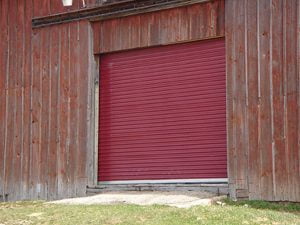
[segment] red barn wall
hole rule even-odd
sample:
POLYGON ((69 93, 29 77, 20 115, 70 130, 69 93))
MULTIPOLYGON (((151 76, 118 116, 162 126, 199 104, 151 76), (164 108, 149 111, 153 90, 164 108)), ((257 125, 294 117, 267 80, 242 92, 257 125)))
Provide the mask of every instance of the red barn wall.
MULTIPOLYGON (((293 0, 225 0, 225 17, 223 0, 217 0, 207 3, 99 22, 94 24, 93 29, 88 21, 82 21, 34 29, 30 26, 32 18, 79 9, 81 1, 76 0, 73 8, 67 9, 62 7, 59 0, 52 1, 28 0, 1 0, 0 5, 0 195, 0 200, 33 199, 50 199, 84 195, 89 181, 93 155, 87 153, 94 147, 90 144, 91 134, 90 127, 93 122, 90 105, 92 99, 90 86, 93 82, 93 53, 107 52, 209 38, 225 35, 227 55, 227 96, 228 168, 231 196, 276 201, 300 201, 300 167, 299 162, 300 152, 300 36, 300 1, 293 0)), ((88 7, 92 7, 96 0, 87 1, 88 7)))
POLYGON ((51 1, 35 1, 1 0, 0 5, 0 25, 1 29, 0 38, 0 185, 0 200, 30 199, 47 198, 51 199, 85 194, 87 182, 86 164, 87 134, 87 124, 88 112, 87 108, 88 96, 88 74, 90 49, 89 44, 91 40, 91 29, 87 21, 83 21, 33 30, 31 26, 31 20, 37 4, 51 1))
POLYGON ((274 201, 300 201, 300 166, 299 162, 300 150, 300 29, 300 0, 225 0, 226 20, 227 70, 228 105, 228 160, 231 196, 244 197, 274 201))
POLYGON ((220 37, 224 37, 225 33, 225 24, 224 20, 225 16, 225 11, 224 0, 215 0, 198 4, 149 13, 136 15, 127 17, 108 20, 93 23, 94 35, 94 53, 104 53, 129 49, 141 48, 154 46, 171 44, 220 37))

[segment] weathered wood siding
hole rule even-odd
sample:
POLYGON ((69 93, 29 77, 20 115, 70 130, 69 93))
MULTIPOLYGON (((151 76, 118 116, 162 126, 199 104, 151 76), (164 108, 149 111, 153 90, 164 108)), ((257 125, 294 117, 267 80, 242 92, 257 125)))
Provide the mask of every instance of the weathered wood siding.
MULTIPOLYGON (((88 21, 83 21, 31 30, 31 18, 79 9, 82 1, 76 0, 72 8, 63 8, 60 0, 1 0, 0 6, 0 194, 0 200, 6 200, 47 198, 51 199, 85 194, 87 184, 92 184, 94 160, 92 138, 93 114, 91 106, 93 95, 93 82, 96 77, 93 53, 100 53, 213 38, 225 35, 227 52, 227 96, 228 162, 231 196, 278 201, 300 201, 300 53, 300 0, 213 0, 209 2, 156 12, 93 23, 93 30, 88 21), (94 40, 94 50, 90 49, 94 40)), ((87 7, 92 7, 98 0, 87 0, 87 7)))
POLYGON ((103 53, 138 48, 192 41, 213 38, 225 36, 225 21, 224 23, 225 13, 224 0, 214 0, 209 2, 155 12, 108 20, 93 23, 94 33, 94 53, 103 53))
MULTIPOLYGON (((59 5, 58 1, 4 0, 0 2, 1 23, 0 46, 0 183, 0 200, 33 199, 51 199, 81 195, 85 194, 87 184, 93 184, 93 155, 86 152, 94 150, 90 140, 93 134, 89 128, 93 126, 91 103, 92 96, 91 92, 95 67, 92 49, 92 29, 88 21, 83 21, 35 29, 31 28, 31 18, 38 16, 43 16, 58 12, 52 9, 59 5)), ((106 38, 115 34, 113 29, 117 29, 123 36, 112 36, 120 41, 120 45, 108 44, 108 39, 101 41, 108 51, 185 41, 203 39, 224 35, 224 1, 214 1, 210 3, 170 10, 120 19, 116 20, 121 23, 105 32, 106 38), (138 16, 139 22, 131 26, 138 16)), ((109 28, 111 20, 102 25, 109 28)))
POLYGON ((227 65, 228 107, 228 149, 229 155, 228 159, 230 186, 232 196, 275 201, 300 201, 300 166, 299 162, 300 150, 300 43, 300 1, 296 0, 226 0, 226 23, 227 65))
MULTIPOLYGON (((14 0, 1 0, 0 5, 0 26, 1 30, 0 37, 0 200, 30 199, 47 198, 51 199, 85 194, 87 182, 86 163, 87 144, 88 92, 89 67, 92 53, 89 46, 91 42, 91 27, 87 21, 83 21, 40 29, 31 30, 32 8, 36 9, 36 4, 46 1, 14 0)), ((41 4, 40 8, 45 9, 41 4)))

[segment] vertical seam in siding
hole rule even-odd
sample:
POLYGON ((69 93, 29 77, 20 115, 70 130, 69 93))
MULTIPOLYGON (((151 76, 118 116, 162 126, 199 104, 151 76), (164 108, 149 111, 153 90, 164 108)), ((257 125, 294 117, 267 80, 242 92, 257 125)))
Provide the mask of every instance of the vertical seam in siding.
POLYGON ((24 144, 23 146, 24 140, 24 114, 25 110, 24 99, 26 92, 25 94, 25 89, 26 87, 24 82, 25 78, 24 79, 25 71, 25 47, 26 37, 25 33, 26 33, 25 27, 26 21, 27 23, 25 10, 26 8, 26 1, 24 1, 23 9, 23 21, 22 32, 23 30, 22 36, 23 40, 22 47, 22 59, 23 57, 22 64, 22 72, 21 70, 22 76, 21 80, 22 86, 21 84, 22 90, 22 97, 21 102, 22 106, 22 110, 21 117, 22 115, 21 133, 21 161, 20 159, 21 165, 21 186, 20 184, 21 196, 23 197, 26 191, 24 188, 26 181, 23 180, 24 175, 23 174, 23 166, 24 148, 24 144))
POLYGON ((270 47, 270 57, 269 66, 270 72, 269 70, 270 80, 270 93, 271 113, 271 126, 272 146, 272 175, 273 193, 272 198, 275 199, 276 187, 275 165, 275 151, 274 132, 274 118, 273 99, 273 65, 273 28, 272 30, 273 22, 273 0, 271 0, 270 3, 270 47))
MULTIPOLYGON (((6 162, 7 144, 7 129, 8 111, 8 92, 9 68, 10 62, 9 64, 10 47, 9 43, 10 37, 9 32, 10 28, 9 23, 9 13, 7 13, 7 19, 6 17, 7 25, 7 36, 6 40, 7 44, 7 51, 6 70, 6 78, 5 89, 6 103, 5 107, 6 109, 4 127, 5 127, 4 150, 4 154, 3 161, 4 166, 3 170, 4 170, 3 176, 4 180, 3 189, 3 195, 4 201, 6 198, 6 176, 6 162)), ((9 12, 9 3, 7 3, 7 8, 8 8, 7 12, 9 12)))
MULTIPOLYGON (((30 180, 31 182, 31 175, 32 167, 31 169, 32 161, 32 117, 33 101, 32 96, 33 98, 33 54, 32 49, 33 49, 32 45, 33 33, 31 33, 30 38, 30 51, 31 53, 30 58, 31 56, 30 65, 30 129, 29 148, 29 152, 30 150, 29 157, 29 167, 30 165, 29 172, 29 198, 33 197, 32 196, 32 190, 30 180)), ((33 8, 32 6, 31 13, 33 16, 33 8)), ((31 5, 33 6, 33 0, 31 5)))
MULTIPOLYGON (((261 123, 260 113, 261 111, 261 85, 260 81, 261 79, 260 56, 260 26, 259 5, 257 2, 257 45, 258 71, 258 114, 257 112, 258 125, 257 129, 258 133, 258 149, 262 148, 261 147, 260 145, 261 143, 261 129, 260 131, 261 123)), ((259 173, 259 177, 261 176, 262 170, 261 171, 262 165, 262 155, 261 151, 259 152, 260 156, 260 167, 258 171, 259 173)), ((261 187, 260 190, 260 194, 259 192, 260 199, 262 194, 261 192, 261 187)), ((261 186, 261 181, 259 181, 259 188, 261 186)))
MULTIPOLYGON (((244 13, 245 19, 244 26, 245 30, 244 28, 245 33, 244 31, 245 45, 245 75, 246 87, 248 87, 248 43, 247 30, 248 24, 247 9, 247 5, 245 2, 244 7, 244 13)), ((246 88, 246 106, 250 105, 249 104, 248 99, 248 88, 246 88)))
MULTIPOLYGON (((57 130, 56 145, 57 143, 56 152, 57 157, 56 170, 56 184, 57 182, 56 191, 57 191, 55 194, 56 198, 60 196, 59 193, 60 188, 59 185, 59 169, 60 163, 59 159, 60 155, 60 140, 61 142, 60 133, 60 110, 57 110, 57 115, 58 113, 57 120, 57 130)), ((58 32, 59 32, 58 39, 59 39, 58 42, 58 68, 57 77, 58 75, 57 82, 57 105, 59 108, 60 104, 60 90, 61 66, 61 29, 59 29, 58 32)))
MULTIPOLYGON (((17 90, 18 86, 17 81, 17 75, 18 71, 17 69, 18 65, 17 61, 18 53, 17 44, 18 40, 17 33, 18 35, 17 29, 17 25, 16 21, 9 21, 13 23, 13 26, 10 22, 8 26, 12 26, 12 33, 14 37, 12 39, 13 41, 9 43, 12 47, 13 51, 11 51, 12 55, 12 59, 10 63, 10 69, 12 68, 13 71, 8 71, 13 73, 8 75, 12 77, 12 84, 9 84, 8 89, 8 94, 10 89, 11 90, 13 91, 13 95, 10 99, 10 102, 12 98, 13 100, 13 108, 10 113, 10 117, 12 122, 12 125, 8 128, 12 128, 8 130, 10 130, 11 140, 14 143, 11 143, 12 147, 12 149, 7 149, 13 153, 11 155, 12 157, 10 164, 11 168, 10 168, 8 181, 10 192, 8 197, 11 201, 15 196, 10 197, 10 193, 14 193, 17 192, 15 183, 18 183, 15 179, 16 173, 15 160, 16 162, 16 148, 15 146, 16 142, 15 138, 16 138, 15 132, 16 128, 16 123, 15 122, 17 111, 17 90), (12 62, 14 62, 14 66, 11 65, 12 62)), ((13 7, 17 7, 17 1, 13 3, 13 7)), ((7 14, 12 14, 14 19, 15 19, 15 15, 13 13, 9 13, 7 14)))
POLYGON ((248 85, 248 39, 247 26, 248 22, 247 9, 247 2, 249 1, 245 1, 244 4, 244 39, 245 43, 244 47, 245 51, 245 92, 246 97, 245 116, 245 139, 244 137, 246 148, 245 155, 247 164, 244 176, 245 174, 247 184, 246 184, 248 191, 248 197, 249 195, 249 173, 248 175, 249 167, 249 136, 248 111, 249 101, 248 96, 249 98, 248 85))
MULTIPOLYGON (((236 134, 235 136, 237 128, 236 127, 236 104, 236 69, 237 65, 236 54, 236 38, 235 34, 232 41, 233 45, 232 47, 234 50, 232 56, 235 65, 234 66, 232 72, 232 106, 233 124, 232 128, 233 130, 232 145, 233 149, 233 153, 234 161, 233 159, 234 164, 234 168, 235 174, 234 178, 235 178, 234 182, 236 186, 236 190, 237 188, 237 154, 236 149, 237 151, 236 144, 237 146, 236 134)), ((234 10, 234 18, 236 15, 236 10, 234 10)))
MULTIPOLYGON (((43 92, 43 65, 44 61, 41 59, 39 59, 39 84, 40 88, 39 97, 39 120, 38 118, 39 125, 38 148, 39 152, 38 159, 39 160, 38 165, 38 169, 37 167, 38 172, 38 176, 37 193, 38 199, 42 197, 41 195, 42 187, 42 169, 41 164, 43 163, 42 160, 42 118, 43 98, 42 100, 43 92)), ((40 55, 39 53, 40 58, 42 58, 44 43, 45 40, 42 33, 46 31, 40 30, 40 34, 39 36, 41 40, 40 41, 40 55)))
POLYGON ((71 96, 70 98, 71 92, 71 78, 70 80, 71 72, 71 53, 70 38, 71 26, 69 23, 68 28, 68 94, 67 99, 68 97, 67 106, 67 135, 66 139, 67 163, 67 169, 66 167, 67 173, 67 184, 68 192, 67 196, 70 197, 71 195, 70 190, 71 192, 70 181, 70 139, 71 139, 70 130, 71 123, 70 116, 70 108, 71 96))
MULTIPOLYGON (((76 164, 79 163, 80 163, 80 158, 78 157, 79 153, 81 150, 79 146, 79 137, 80 139, 79 132, 80 126, 78 123, 76 126, 76 137, 75 144, 76 148, 74 152, 75 152, 74 160, 74 173, 75 173, 74 177, 74 181, 73 194, 75 194, 76 197, 78 193, 77 189, 79 180, 82 179, 78 176, 79 172, 79 165, 76 164)), ((80 83, 80 63, 77 63, 76 67, 75 77, 76 75, 76 89, 77 87, 76 96, 76 117, 79 121, 80 120, 80 116, 79 112, 80 102, 79 94, 80 88, 79 89, 80 83)), ((75 40, 78 53, 80 53, 80 22, 79 20, 76 24, 76 36, 75 40)), ((80 57, 79 55, 77 60, 80 62, 80 57)))
MULTIPOLYGON (((93 51, 93 31, 91 28, 90 23, 88 26, 88 61, 87 59, 88 65, 88 76, 87 80, 88 84, 88 89, 86 98, 87 102, 87 112, 85 120, 87 121, 86 134, 88 140, 86 144, 88 151, 86 159, 86 163, 85 172, 87 177, 87 181, 88 185, 93 186, 97 184, 97 174, 98 156, 95 152, 96 150, 98 154, 98 148, 97 143, 98 139, 96 138, 97 134, 95 131, 95 119, 97 115, 95 113, 95 95, 94 97, 95 89, 95 76, 99 74, 99 70, 95 65, 93 51), (92 175, 88 175, 89 172, 92 175)), ((101 27, 101 33, 104 31, 101 27)), ((99 40, 102 42, 104 39, 99 40)))
MULTIPOLYGON (((297 30, 296 34, 297 42, 297 60, 298 64, 296 65, 296 69, 298 76, 298 158, 300 161, 300 118, 300 89, 299 91, 300 85, 300 14, 300 3, 298 0, 297 2, 297 30)), ((300 177, 300 163, 298 160, 298 174, 300 177)), ((297 200, 298 201, 300 201, 300 193, 298 193, 297 200)))
MULTIPOLYGON (((51 108, 52 102, 52 78, 50 77, 54 76, 52 74, 52 65, 51 67, 52 59, 51 55, 52 49, 52 44, 51 46, 52 40, 52 36, 50 31, 49 33, 49 43, 50 43, 48 51, 49 63, 48 62, 49 70, 49 100, 48 105, 49 109, 48 114, 49 121, 48 130, 48 136, 47 157, 48 161, 46 162, 48 166, 46 168, 46 173, 45 175, 47 176, 45 180, 46 180, 47 184, 47 190, 45 194, 45 197, 46 195, 48 200, 49 198, 49 186, 48 188, 49 183, 48 182, 50 178, 49 167, 50 154, 50 150, 51 140, 50 141, 51 133, 51 126, 52 122, 51 120, 52 106, 51 108)), ((51 28, 48 30, 51 31, 51 28)), ((51 2, 50 3, 51 5, 51 2)))
POLYGON ((95 92, 98 87, 99 92, 100 71, 99 67, 100 69, 99 62, 99 57, 97 57, 98 61, 95 61, 95 55, 93 55, 93 32, 92 28, 89 24, 88 27, 88 35, 89 33, 88 42, 89 42, 88 46, 89 52, 88 50, 89 64, 88 68, 90 79, 91 77, 91 81, 89 81, 89 85, 92 85, 91 92, 91 95, 94 93, 98 94, 96 99, 95 96, 91 96, 91 98, 89 99, 91 100, 90 105, 91 117, 89 120, 90 124, 91 122, 93 123, 91 132, 92 136, 94 139, 94 141, 91 141, 92 160, 94 160, 92 168, 93 168, 93 185, 97 185, 98 177, 98 167, 99 169, 98 160, 98 155, 99 151, 98 147, 99 139, 98 141, 99 131, 99 122, 98 124, 99 116, 99 96, 100 95, 95 92), (94 122, 97 121, 97 123, 94 122), (97 106, 98 108, 95 107, 97 106))
MULTIPOLYGON (((288 140, 287 131, 288 127, 287 120, 287 60, 286 62, 287 58, 286 35, 286 18, 287 14, 286 7, 286 0, 284 0, 283 3, 283 48, 283 74, 284 80, 283 78, 284 85, 284 89, 283 93, 284 97, 284 133, 285 151, 286 149, 285 154, 287 166, 289 161, 288 152, 289 152, 288 147, 288 140)), ((290 179, 289 172, 287 174, 287 178, 288 184, 290 183, 290 179)), ((288 197, 285 193, 284 200, 288 199, 288 197)))

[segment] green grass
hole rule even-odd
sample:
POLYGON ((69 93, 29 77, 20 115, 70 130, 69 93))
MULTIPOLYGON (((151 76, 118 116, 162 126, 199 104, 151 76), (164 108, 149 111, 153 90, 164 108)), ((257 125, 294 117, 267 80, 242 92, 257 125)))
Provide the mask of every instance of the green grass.
POLYGON ((232 206, 243 206, 247 205, 249 207, 257 209, 266 209, 279 211, 286 212, 293 212, 300 213, 300 203, 288 203, 282 202, 284 203, 279 203, 263 201, 257 201, 259 200, 251 201, 233 201, 229 199, 226 199, 224 202, 229 205, 232 206))
POLYGON ((159 224, 170 225, 201 224, 211 224, 220 225, 225 224, 232 225, 269 224, 274 225, 285 224, 289 225, 296 224, 300 224, 300 204, 281 204, 269 203, 261 201, 254 201, 234 202, 226 199, 226 206, 217 205, 206 207, 194 207, 190 209, 180 209, 173 207, 159 206, 114 205, 74 206, 46 204, 43 202, 28 202, 0 203, 0 225, 4 225, 21 224, 25 225, 30 224, 57 224, 61 225, 92 224, 126 224, 161 225, 159 224))

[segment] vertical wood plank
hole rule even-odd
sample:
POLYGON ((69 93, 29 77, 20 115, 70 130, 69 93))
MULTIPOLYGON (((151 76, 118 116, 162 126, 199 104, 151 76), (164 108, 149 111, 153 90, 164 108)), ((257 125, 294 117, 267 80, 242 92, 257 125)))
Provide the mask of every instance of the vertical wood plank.
POLYGON ((41 29, 41 59, 40 57, 41 66, 41 117, 40 115, 41 121, 41 126, 40 130, 41 140, 41 146, 39 158, 40 162, 40 167, 39 182, 41 187, 40 194, 41 197, 44 198, 47 196, 48 189, 47 184, 48 172, 47 163, 49 159, 48 155, 49 139, 49 132, 50 102, 49 95, 50 97, 50 88, 49 59, 49 52, 51 47, 50 44, 50 29, 41 29))
MULTIPOLYGON (((298 159, 300 159, 300 118, 299 120, 300 116, 300 79, 300 3, 298 0, 297 2, 297 39, 296 37, 297 43, 297 66, 298 84, 298 159)), ((300 192, 298 192, 297 195, 297 202, 300 202, 300 192)), ((298 169, 299 167, 298 173, 300 177, 300 161, 298 161, 298 169)), ((296 185, 300 186, 300 179, 298 179, 298 184, 296 185)))
POLYGON ((22 170, 21 172, 22 165, 21 167, 22 159, 22 137, 23 123, 22 119, 23 111, 22 112, 23 106, 23 79, 24 75, 23 66, 24 68, 23 62, 24 54, 23 47, 23 43, 24 25, 23 27, 24 19, 23 21, 24 15, 24 1, 17 0, 16 5, 15 12, 17 16, 14 22, 15 27, 16 31, 15 36, 16 34, 15 53, 15 59, 13 62, 13 66, 15 69, 16 73, 14 74, 15 78, 15 83, 14 87, 15 91, 15 98, 14 100, 15 104, 14 108, 15 110, 14 121, 15 127, 13 136, 14 150, 13 155, 14 159, 13 163, 14 173, 13 184, 14 182, 13 192, 16 193, 14 197, 17 199, 21 199, 21 176, 22 170))
POLYGON ((8 50, 9 52, 8 45, 8 14, 7 16, 8 8, 8 1, 0 1, 0 12, 2 12, 0 15, 0 27, 2 28, 2 32, 0 34, 0 91, 0 122, 1 120, 0 127, 0 196, 1 194, 0 201, 4 200, 5 192, 4 186, 5 182, 5 171, 6 159, 5 155, 6 149, 6 131, 7 103, 6 99, 7 99, 6 91, 7 85, 7 66, 8 50))
POLYGON ((69 170, 70 176, 70 184, 69 188, 70 196, 76 196, 76 172, 78 172, 77 167, 79 166, 78 163, 81 163, 77 159, 79 154, 78 139, 78 121, 80 120, 79 115, 78 87, 79 85, 79 70, 81 62, 81 57, 83 57, 84 52, 79 52, 79 22, 70 24, 70 46, 72 46, 70 50, 70 56, 72 56, 70 63, 70 123, 70 135, 69 158, 70 166, 69 170))
POLYGON ((176 36, 178 33, 179 28, 178 23, 178 18, 175 11, 173 10, 168 13, 164 14, 162 14, 156 13, 157 16, 160 16, 159 22, 160 26, 159 29, 160 29, 158 33, 159 33, 160 37, 160 43, 165 43, 166 41, 175 42, 176 38, 176 36))
POLYGON ((221 0, 223 1, 218 1, 217 12, 217 19, 216 17, 217 23, 217 28, 216 32, 217 36, 224 36, 225 32, 225 1, 221 0))
POLYGON ((236 8, 236 18, 237 20, 235 30, 235 57, 234 59, 236 63, 235 80, 235 90, 234 94, 235 98, 234 109, 234 129, 236 141, 236 158, 239 168, 236 172, 236 181, 237 189, 241 189, 245 190, 248 189, 247 177, 248 163, 247 156, 248 143, 248 139, 246 131, 247 127, 246 114, 246 92, 247 76, 248 76, 246 68, 247 58, 246 58, 245 27, 245 1, 238 1, 236 8))
POLYGON ((259 12, 259 31, 258 35, 259 41, 259 54, 258 58, 259 62, 259 71, 260 93, 261 93, 260 100, 260 135, 259 149, 261 154, 261 186, 262 198, 268 200, 273 200, 273 186, 272 147, 272 137, 271 122, 272 124, 271 115, 271 103, 270 92, 271 94, 270 85, 270 74, 272 74, 270 63, 270 46, 271 36, 270 23, 271 7, 270 0, 263 0, 258 2, 259 12))
POLYGON ((236 180, 236 173, 237 169, 236 154, 235 141, 234 124, 233 126, 234 120, 234 111, 235 101, 234 97, 235 93, 235 75, 236 71, 235 66, 236 68, 235 53, 235 38, 234 34, 235 26, 235 17, 236 1, 232 0, 225 1, 225 11, 226 17, 225 30, 226 52, 226 73, 227 81, 226 79, 227 97, 226 105, 227 111, 227 153, 228 157, 227 162, 228 170, 229 186, 230 196, 235 199, 236 197, 236 187, 237 189, 236 180))
MULTIPOLYGON (((120 25, 119 31, 120 37, 119 35, 119 40, 123 40, 119 42, 121 42, 121 49, 127 49, 131 48, 131 35, 132 31, 131 22, 131 18, 129 17, 127 18, 122 19, 124 20, 120 20, 119 26, 120 25)), ((113 49, 115 52, 116 48, 114 47, 118 46, 116 42, 116 46, 114 41, 116 40, 114 35, 116 32, 115 33, 116 28, 111 30, 113 30, 113 32, 108 32, 108 37, 110 40, 110 42, 108 46, 108 49, 113 49)), ((114 20, 111 20, 110 23, 109 27, 114 27, 114 20)), ((106 33, 106 31, 104 28, 103 32, 106 33)), ((117 50, 119 50, 118 48, 117 50)))
POLYGON ((31 125, 31 81, 32 77, 31 68, 31 28, 32 6, 32 1, 25 1, 24 16, 23 21, 24 19, 24 35, 23 33, 24 41, 24 55, 23 59, 24 63, 24 69, 23 86, 24 84, 23 93, 23 139, 22 146, 23 150, 22 161, 22 199, 29 199, 30 165, 30 159, 31 125))
POLYGON ((188 7, 187 9, 189 17, 189 38, 192 39, 200 39, 205 37, 206 31, 206 27, 205 25, 207 20, 206 19, 207 15, 206 4, 204 5, 195 5, 191 7, 188 7))
MULTIPOLYGON (((7 103, 8 101, 7 110, 8 114, 7 115, 7 123, 6 144, 7 142, 6 149, 6 155, 5 182, 5 186, 6 194, 8 194, 8 200, 14 200, 14 177, 15 173, 14 164, 15 159, 14 156, 15 148, 14 144, 15 124, 16 106, 15 108, 16 101, 15 103, 16 97, 16 82, 17 74, 16 67, 14 64, 16 61, 16 51, 17 51, 16 47, 17 37, 16 32, 17 34, 15 23, 14 23, 17 19, 16 13, 8 13, 9 39, 9 56, 7 64, 8 68, 8 76, 9 78, 7 84, 8 84, 7 89, 7 96, 8 94, 7 103)), ((8 11, 16 9, 17 5, 17 0, 12 0, 14 1, 9 1, 9 7, 8 11)))
POLYGON ((59 27, 52 27, 50 33, 51 31, 50 42, 51 47, 50 50, 50 74, 49 72, 50 80, 50 107, 49 130, 49 150, 48 171, 49 169, 48 176, 48 199, 53 199, 57 198, 57 192, 58 188, 57 183, 57 179, 58 173, 57 169, 58 161, 57 163, 58 158, 59 140, 58 126, 59 118, 59 86, 60 64, 60 31, 59 27))
MULTIPOLYGON (((104 52, 105 52, 110 48, 112 40, 111 38, 111 34, 106 31, 110 31, 108 30, 112 29, 111 23, 112 21, 110 20, 104 23, 101 23, 101 27, 100 31, 101 31, 100 41, 101 45, 100 49, 104 52)), ((122 35, 124 34, 122 33, 121 33, 122 35)), ((123 35, 122 38, 123 40, 123 35)), ((127 30, 126 32, 128 32, 127 30)))
MULTIPOLYGON (((131 18, 130 23, 131 33, 130 40, 130 44, 131 48, 138 48, 140 45, 140 15, 138 15, 133 18, 131 18)), ((117 32, 114 37, 116 40, 119 36, 119 34, 117 32)), ((119 31, 119 29, 115 29, 118 31, 119 31)))
POLYGON ((258 55, 257 36, 257 26, 258 22, 257 19, 257 1, 247 0, 247 21, 246 25, 247 35, 247 44, 246 48, 248 49, 247 54, 247 67, 248 75, 247 79, 248 87, 248 105, 247 109, 248 117, 248 130, 249 147, 248 145, 249 153, 249 165, 248 169, 249 183, 249 199, 259 199, 260 193, 260 153, 258 147, 258 98, 259 100, 258 91, 258 63, 257 59, 258 55))
POLYGON ((33 16, 35 17, 39 17, 46 16, 50 15, 50 1, 48 0, 32 0, 33 2, 33 16))
POLYGON ((68 186, 69 182, 68 171, 69 161, 68 157, 69 143, 69 117, 68 119, 69 111, 69 65, 70 60, 69 55, 70 51, 69 40, 69 24, 61 25, 61 56, 60 60, 61 64, 60 69, 60 81, 59 107, 60 110, 59 115, 59 125, 60 143, 58 155, 58 197, 66 196, 68 192, 68 186))
POLYGON ((287 133, 288 163, 288 169, 289 179, 288 183, 289 187, 288 189, 289 191, 288 195, 290 201, 296 201, 300 193, 299 180, 300 179, 299 172, 299 163, 298 134, 298 120, 299 122, 298 113, 298 95, 299 89, 298 85, 297 62, 297 0, 290 0, 286 2, 286 24, 284 24, 286 31, 286 64, 286 80, 287 84, 286 89, 287 109, 287 133))
MULTIPOLYGON (((150 36, 148 37, 150 40, 150 46, 157 45, 161 44, 161 33, 160 33, 162 30, 160 22, 161 21, 160 17, 163 15, 156 13, 148 15, 150 16, 150 24, 149 22, 150 30, 150 36)), ((126 47, 126 46, 127 45, 123 46, 126 47)), ((121 23, 122 25, 122 20, 121 23)), ((126 49, 125 47, 124 49, 126 49)))
POLYGON ((285 185, 287 182, 286 169, 287 163, 285 159, 285 149, 284 126, 284 110, 282 110, 284 107, 284 92, 283 63, 283 48, 279 47, 283 44, 283 26, 282 22, 283 14, 283 0, 272 0, 271 18, 272 24, 271 23, 272 51, 271 49, 272 55, 272 96, 273 114, 273 118, 272 123, 274 128, 273 131, 273 154, 274 161, 273 163, 275 167, 274 170, 274 181, 275 187, 274 194, 275 200, 280 201, 286 200, 284 196, 285 189, 285 185))
POLYGON ((148 14, 144 14, 140 15, 140 42, 139 40, 140 45, 145 47, 149 46, 150 38, 149 40, 150 34, 150 15, 148 14))
MULTIPOLYGON (((111 33, 106 37, 109 38, 108 44, 109 43, 114 45, 112 46, 105 46, 108 48, 113 47, 114 51, 118 51, 118 50, 122 49, 122 41, 120 41, 120 39, 124 40, 126 42, 125 40, 129 40, 125 38, 128 38, 130 30, 126 26, 122 33, 120 30, 120 24, 119 26, 120 21, 119 19, 115 19, 110 21, 108 26, 110 27, 114 27, 114 29, 111 29, 111 33)), ((106 33, 106 31, 104 28, 101 32, 106 33)))
POLYGON ((2 50, 0 53, 1 54, 0 61, 0 77, 1 75, 0 84, 0 90, 5 90, 6 80, 6 72, 7 62, 8 42, 8 2, 6 1, 1 1, 0 4, 0 8, 1 12, 0 17, 0 25, 2 29, 2 31, 0 34, 0 45, 2 50))
POLYGON ((50 3, 50 10, 51 14, 55 14, 65 12, 63 11, 67 10, 63 5, 61 0, 51 0, 50 3))
POLYGON ((92 27, 94 36, 93 41, 94 39, 93 46, 93 52, 96 53, 102 52, 101 45, 101 38, 102 40, 101 33, 102 25, 99 25, 99 23, 92 23, 92 27))
POLYGON ((206 28, 207 26, 206 32, 206 36, 209 37, 213 37, 217 36, 217 29, 218 13, 218 9, 219 1, 212 1, 214 2, 209 2, 207 5, 207 23, 206 28))
POLYGON ((30 197, 36 200, 39 196, 41 187, 39 181, 39 176, 41 169, 40 161, 41 141, 41 97, 42 88, 41 85, 42 80, 41 79, 41 48, 42 50, 41 43, 41 30, 34 30, 32 40, 32 74, 33 72, 32 79, 32 94, 31 99, 32 97, 31 122, 31 133, 32 137, 30 162, 31 166, 30 171, 30 197))
MULTIPOLYGON (((90 158, 87 157, 88 152, 93 152, 93 144, 89 143, 89 139, 94 139, 89 137, 87 127, 88 123, 89 124, 93 122, 88 120, 91 118, 91 114, 87 114, 92 110, 88 105, 90 96, 88 95, 89 91, 87 91, 86 86, 91 91, 93 90, 89 86, 93 84, 93 76, 91 79, 91 72, 93 72, 92 68, 90 68, 90 60, 93 60, 93 53, 91 48, 92 42, 92 31, 87 21, 79 21, 79 52, 84 53, 83 57, 81 58, 81 62, 79 70, 78 79, 78 105, 79 111, 78 117, 80 118, 78 126, 78 146, 79 150, 77 160, 76 184, 76 194, 80 196, 85 195, 85 191, 83 187, 87 185, 88 181, 87 177, 93 176, 93 172, 92 172, 86 168, 91 168, 91 164, 93 164, 93 158, 92 154, 88 154, 90 158)), ((88 180, 92 181, 92 178, 88 180)))

